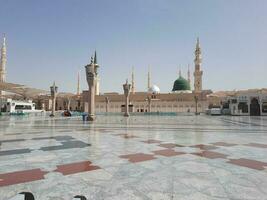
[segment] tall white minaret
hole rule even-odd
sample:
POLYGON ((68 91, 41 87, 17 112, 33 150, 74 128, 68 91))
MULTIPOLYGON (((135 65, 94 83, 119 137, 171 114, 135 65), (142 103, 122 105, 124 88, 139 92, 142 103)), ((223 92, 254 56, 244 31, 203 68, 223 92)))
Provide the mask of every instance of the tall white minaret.
POLYGON ((151 76, 150 67, 149 67, 147 79, 147 90, 149 90, 151 86, 151 76))
POLYGON ((4 35, 1 51, 1 55, 0 66, 0 82, 5 82, 6 80, 6 65, 7 61, 6 48, 6 39, 4 35))
POLYGON ((132 86, 131 89, 131 93, 134 94, 135 92, 135 85, 134 72, 134 66, 132 69, 131 80, 132 78, 131 82, 132 86))
MULTIPOLYGON (((3 41, 3 42, 1 50, 0 71, 0 83, 2 83, 6 81, 6 65, 7 61, 6 48, 6 39, 4 34, 3 41)), ((5 94, 5 92, 4 91, 0 91, 0 96, 5 94)))
POLYGON ((179 78, 183 77, 182 76, 181 69, 179 69, 179 78))
POLYGON ((197 38, 197 42, 195 52, 195 57, 194 61, 195 63, 194 80, 194 91, 197 92, 201 92, 202 90, 202 79, 203 71, 201 71, 201 65, 202 61, 201 50, 199 40, 199 38, 197 38))
POLYGON ((187 74, 188 78, 187 76, 188 80, 188 82, 191 88, 191 78, 190 69, 190 65, 188 63, 188 70, 187 74))
POLYGON ((77 80, 77 94, 79 97, 80 93, 80 71, 78 71, 77 80))

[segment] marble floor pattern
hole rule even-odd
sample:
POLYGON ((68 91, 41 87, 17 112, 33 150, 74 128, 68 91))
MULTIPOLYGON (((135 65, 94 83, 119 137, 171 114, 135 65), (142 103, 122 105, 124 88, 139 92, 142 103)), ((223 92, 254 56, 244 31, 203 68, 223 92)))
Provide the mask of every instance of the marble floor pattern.
POLYGON ((241 117, 219 116, 132 116, 128 118, 116 115, 97 115, 97 122, 82 122, 81 117, 65 118, 59 117, 51 118, 44 116, 0 116, 0 200, 6 200, 21 192, 32 192, 37 200, 70 200, 76 195, 83 195, 90 199, 119 200, 123 199, 166 200, 176 199, 189 200, 267 200, 267 117, 241 117))

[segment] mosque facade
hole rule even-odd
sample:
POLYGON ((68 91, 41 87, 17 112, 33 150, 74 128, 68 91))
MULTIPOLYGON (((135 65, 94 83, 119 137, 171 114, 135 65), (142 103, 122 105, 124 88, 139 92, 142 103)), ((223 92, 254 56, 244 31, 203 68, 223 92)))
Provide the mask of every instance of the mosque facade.
MULTIPOLYGON (((202 85, 202 77, 203 73, 201 65, 202 63, 201 49, 199 39, 197 39, 194 63, 195 63, 194 76, 194 89, 191 89, 190 71, 188 67, 187 79, 182 76, 181 71, 179 73, 179 77, 175 80, 173 84, 172 89, 169 93, 161 93, 160 88, 156 85, 151 85, 151 75, 149 70, 147 77, 147 91, 143 92, 137 92, 135 88, 134 71, 132 69, 131 84, 131 88, 130 101, 129 108, 130 112, 138 112, 136 113, 148 112, 205 112, 209 105, 207 96, 212 93, 211 90, 203 90, 202 85)), ((102 113, 105 112, 123 112, 124 108, 124 94, 115 93, 108 93, 100 94, 96 95, 96 100, 95 104, 96 108, 96 112, 102 113)), ((82 96, 82 100, 83 104, 82 106, 84 111, 88 111, 88 91, 83 91, 82 96)), ((97 64, 96 60, 93 61, 97 64)))
MULTIPOLYGON (((159 86, 151 83, 151 74, 149 69, 147 76, 147 90, 143 92, 136 91, 134 69, 132 70, 131 79, 131 86, 129 102, 129 111, 138 113, 149 112, 178 112, 204 112, 209 108, 221 108, 223 114, 240 115, 267 115, 267 89, 252 89, 241 91, 219 91, 214 93, 210 90, 203 90, 202 85, 203 72, 202 69, 202 54, 199 39, 197 39, 195 51, 194 68, 194 79, 192 84, 189 67, 187 73, 187 78, 183 77, 180 70, 178 78, 174 82, 169 93, 162 93, 159 86)), ((16 94, 16 89, 13 93, 5 88, 10 86, 15 87, 22 87, 23 85, 14 86, 10 83, 6 82, 6 73, 7 55, 6 38, 4 37, 2 41, 0 56, 0 83, 2 89, 0 91, 0 106, 7 99, 20 100, 27 101, 31 99, 37 109, 48 111, 52 109, 52 100, 50 94, 39 94, 34 96, 21 95, 21 91, 16 94)), ((107 112, 118 113, 123 112, 125 108, 125 95, 114 92, 100 94, 100 77, 97 73, 95 88, 95 109, 96 113, 103 113, 107 112)), ((55 104, 56 110, 62 110, 83 111, 87 112, 88 108, 88 91, 80 92, 80 75, 78 72, 77 90, 76 94, 60 92, 57 96, 55 104)), ((98 67, 96 50, 94 54, 91 58, 91 62, 98 67)))
MULTIPOLYGON (((199 40, 197 39, 195 51, 195 57, 194 61, 195 65, 194 72, 194 79, 192 84, 195 88, 191 88, 190 71, 188 67, 187 78, 184 78, 180 72, 178 77, 169 88, 171 89, 169 93, 162 93, 159 86, 151 83, 151 74, 149 69, 147 76, 147 90, 142 92, 136 91, 135 84, 135 78, 134 69, 132 70, 131 81, 131 89, 129 103, 129 111, 138 113, 149 112, 205 112, 209 105, 208 96, 213 92, 210 90, 203 90, 202 85, 202 77, 203 73, 201 64, 202 62, 201 49, 199 40)), ((123 94, 113 92, 101 94, 100 91, 100 77, 97 73, 95 89, 95 109, 96 113, 112 112, 117 113, 123 112, 125 105, 125 98, 123 94)), ((56 110, 70 110, 83 111, 87 112, 88 108, 88 91, 84 91, 80 92, 80 75, 78 74, 77 94, 72 94, 64 93, 58 94, 56 101, 56 110)), ((52 101, 49 94, 45 95, 37 95, 33 100, 37 109, 47 110, 51 110, 52 106, 52 101)), ((6 42, 4 37, 1 50, 0 75, 0 83, 6 82, 6 64, 7 60, 6 53, 6 42)), ((96 51, 92 57, 93 63, 98 66, 97 56, 96 51)), ((1 97, 5 93, 1 90, 1 97)))

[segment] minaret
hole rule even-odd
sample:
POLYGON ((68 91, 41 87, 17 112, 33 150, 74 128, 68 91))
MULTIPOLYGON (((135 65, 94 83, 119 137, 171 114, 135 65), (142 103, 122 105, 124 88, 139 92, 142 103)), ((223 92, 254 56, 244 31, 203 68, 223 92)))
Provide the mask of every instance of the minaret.
POLYGON ((188 82, 191 87, 191 80, 190 67, 188 63, 188 70, 187 74, 188 78, 187 76, 188 80, 188 82))
POLYGON ((1 54, 0 67, 0 82, 5 82, 6 80, 6 64, 7 60, 6 53, 6 39, 4 35, 3 42, 1 50, 1 54))
MULTIPOLYGON (((98 74, 97 73, 96 80, 95 91, 95 95, 99 95, 100 94, 100 90, 99 92, 100 89, 100 85, 99 87, 100 83, 100 79, 98 74)), ((96 50, 95 50, 93 62, 96 67, 100 67, 99 66, 97 62, 97 55, 96 50)))
POLYGON ((78 77, 77 82, 77 94, 79 97, 80 93, 80 73, 78 70, 78 75, 77 79, 78 77))
MULTIPOLYGON (((0 71, 0 83, 2 83, 6 81, 6 64, 7 60, 6 51, 6 39, 4 34, 3 42, 1 50, 0 71)), ((5 92, 4 91, 0 91, 0 96, 5 94, 5 92)))
POLYGON ((148 77, 147 84, 147 90, 149 90, 151 86, 151 79, 150 68, 149 68, 148 72, 148 76, 147 79, 148 77))
POLYGON ((97 65, 98 65, 97 62, 97 54, 95 49, 94 58, 94 64, 97 65))
POLYGON ((179 78, 183 77, 182 76, 181 69, 179 69, 179 78))
POLYGON ((135 92, 135 86, 134 73, 134 67, 132 68, 132 72, 131 79, 132 77, 131 84, 132 82, 131 93, 134 94, 135 92))
POLYGON ((199 38, 197 38, 197 42, 195 52, 195 61, 194 59, 195 64, 194 79, 194 91, 197 92, 201 92, 202 90, 202 79, 203 71, 201 71, 201 65, 202 61, 201 50, 199 40, 199 38))

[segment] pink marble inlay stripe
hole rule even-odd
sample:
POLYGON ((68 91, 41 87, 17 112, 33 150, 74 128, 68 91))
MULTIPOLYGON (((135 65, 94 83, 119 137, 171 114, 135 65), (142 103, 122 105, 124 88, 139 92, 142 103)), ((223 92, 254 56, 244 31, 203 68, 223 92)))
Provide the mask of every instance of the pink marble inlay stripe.
POLYGON ((223 159, 227 158, 227 155, 221 153, 209 151, 204 151, 202 152, 196 153, 192 153, 190 154, 196 155, 198 156, 207 158, 212 159, 221 158, 225 158, 223 159))
POLYGON ((194 148, 198 148, 202 150, 211 150, 219 148, 218 147, 210 145, 198 144, 200 145, 194 145, 190 147, 194 148))
POLYGON ((40 170, 42 169, 31 169, 33 170, 28 170, 12 172, 3 174, 0 174, 0 186, 5 186, 17 184, 22 183, 30 182, 38 180, 44 179, 44 175, 48 173, 49 172, 43 171, 40 170))
POLYGON ((74 174, 77 173, 89 171, 100 169, 100 167, 98 166, 90 165, 93 164, 89 161, 82 161, 84 162, 73 163, 61 165, 57 166, 57 169, 54 171, 62 173, 64 175, 74 174))
POLYGON ((128 161, 134 163, 138 162, 142 162, 144 161, 156 159, 157 158, 153 156, 155 155, 150 154, 138 153, 135 154, 121 155, 120 158, 124 158, 130 160, 128 161))
POLYGON ((247 159, 242 158, 240 159, 228 159, 230 160, 226 163, 230 163, 236 165, 245 167, 258 170, 262 170, 266 169, 263 167, 267 167, 267 163, 259 161, 247 159))
POLYGON ((263 148, 267 148, 267 144, 254 143, 251 143, 247 144, 244 145, 254 147, 263 148))
POLYGON ((165 149, 161 150, 153 151, 154 154, 163 156, 170 157, 184 154, 186 153, 182 152, 177 152, 172 149, 165 149))

